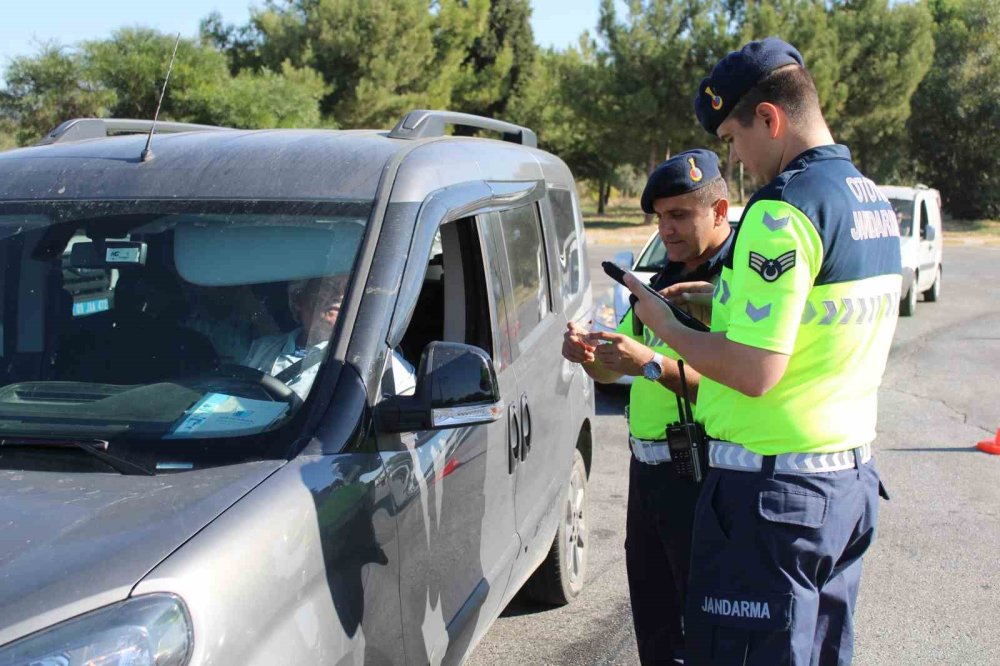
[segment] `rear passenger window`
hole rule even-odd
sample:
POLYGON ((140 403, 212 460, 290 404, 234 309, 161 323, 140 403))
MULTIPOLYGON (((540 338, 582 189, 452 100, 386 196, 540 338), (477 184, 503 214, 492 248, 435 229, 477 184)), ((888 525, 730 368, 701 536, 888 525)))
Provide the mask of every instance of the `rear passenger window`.
POLYGON ((582 291, 582 269, 580 259, 580 242, 577 230, 575 208, 572 194, 569 190, 551 189, 548 194, 551 209, 553 214, 559 264, 560 286, 564 304, 582 291))
POLYGON ((499 213, 501 230, 510 270, 513 302, 512 337, 522 342, 551 310, 551 297, 549 291, 548 274, 541 225, 536 205, 532 204, 499 213))

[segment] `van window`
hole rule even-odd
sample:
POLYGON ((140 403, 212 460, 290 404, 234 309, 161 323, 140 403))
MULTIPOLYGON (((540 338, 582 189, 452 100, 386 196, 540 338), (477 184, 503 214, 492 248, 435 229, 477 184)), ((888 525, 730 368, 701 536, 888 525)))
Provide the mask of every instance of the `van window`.
POLYGON ((900 235, 905 238, 912 236, 914 203, 912 200, 892 198, 890 202, 896 212, 900 230, 900 235))
POLYGON ((425 347, 432 341, 459 342, 479 347, 496 359, 494 352, 496 346, 490 311, 490 301, 479 234, 475 219, 467 218, 442 225, 433 243, 423 283, 413 315, 397 351, 416 368, 425 347))
POLYGON ((554 220, 559 266, 560 288, 564 303, 569 301, 581 292, 583 283, 580 256, 580 242, 577 228, 574 202, 572 193, 568 190, 550 189, 548 195, 554 220))
POLYGON ((548 272, 540 220, 536 204, 533 204, 499 212, 502 237, 506 252, 511 277, 513 317, 510 321, 512 328, 512 337, 519 342, 525 340, 551 309, 551 296, 549 291, 548 272))
POLYGON ((928 209, 927 206, 926 199, 921 201, 920 208, 920 238, 922 239, 926 238, 926 234, 929 223, 928 209))

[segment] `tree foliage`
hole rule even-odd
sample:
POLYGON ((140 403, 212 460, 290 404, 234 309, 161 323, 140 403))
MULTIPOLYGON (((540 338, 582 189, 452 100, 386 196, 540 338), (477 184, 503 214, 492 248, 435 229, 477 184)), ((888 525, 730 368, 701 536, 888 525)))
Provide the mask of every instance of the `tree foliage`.
POLYGON ((99 86, 85 76, 85 68, 79 52, 52 44, 43 45, 37 56, 14 57, 5 74, 7 85, 0 93, 0 112, 9 125, 17 126, 14 134, 16 142, 21 145, 42 137, 66 119, 83 116, 104 116, 117 99, 115 92, 99 86))
POLYGON ((934 0, 930 5, 934 16, 936 49, 933 65, 915 93, 909 131, 920 177, 941 190, 947 209, 956 216, 970 218, 983 217, 1000 218, 1000 6, 992 0, 934 0))
MULTIPOLYGON (((718 59, 747 41, 776 34, 799 47, 816 83, 825 116, 838 141, 848 144, 863 171, 882 182, 910 182, 917 176, 942 191, 952 212, 966 216, 1000 215, 1000 5, 994 0, 627 0, 624 12, 614 0, 586 0, 600 4, 600 22, 570 49, 539 51, 531 30, 531 0, 264 0, 244 25, 226 24, 217 12, 206 17, 198 39, 182 39, 161 114, 164 118, 241 127, 390 127, 412 108, 445 108, 507 119, 534 128, 542 146, 563 158, 579 178, 591 181, 603 206, 613 182, 623 186, 669 155, 694 146, 724 148, 696 124, 691 103, 698 84, 718 59)), ((176 37, 136 26, 70 47, 48 45, 10 62, 0 94, 0 149, 32 142, 67 118, 85 116, 151 117, 176 37)))

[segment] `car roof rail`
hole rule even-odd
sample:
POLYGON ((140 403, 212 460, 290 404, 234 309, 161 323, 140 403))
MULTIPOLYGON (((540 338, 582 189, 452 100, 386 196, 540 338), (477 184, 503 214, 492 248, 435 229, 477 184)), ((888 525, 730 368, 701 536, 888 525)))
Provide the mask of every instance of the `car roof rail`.
MULTIPOLYGON (((37 146, 71 142, 123 134, 147 134, 153 125, 153 120, 122 119, 116 118, 77 118, 63 122, 37 143, 37 146)), ((162 134, 195 131, 209 131, 226 130, 231 128, 180 122, 157 121, 155 133, 162 134)))
POLYGON ((389 138, 406 139, 411 140, 445 136, 445 130, 447 125, 494 131, 502 134, 503 140, 532 148, 537 147, 537 137, 533 130, 507 122, 481 116, 457 112, 430 110, 415 110, 406 114, 389 133, 389 138))

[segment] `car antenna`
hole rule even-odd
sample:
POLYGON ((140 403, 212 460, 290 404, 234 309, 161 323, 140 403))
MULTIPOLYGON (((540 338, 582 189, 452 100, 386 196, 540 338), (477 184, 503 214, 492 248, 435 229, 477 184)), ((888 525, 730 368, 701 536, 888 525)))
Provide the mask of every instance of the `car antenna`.
POLYGON ((140 156, 140 162, 146 162, 152 160, 155 156, 151 148, 151 143, 160 110, 174 62, 181 37, 180 31, 177 36, 162 89, 147 139, 145 146, 140 156))

